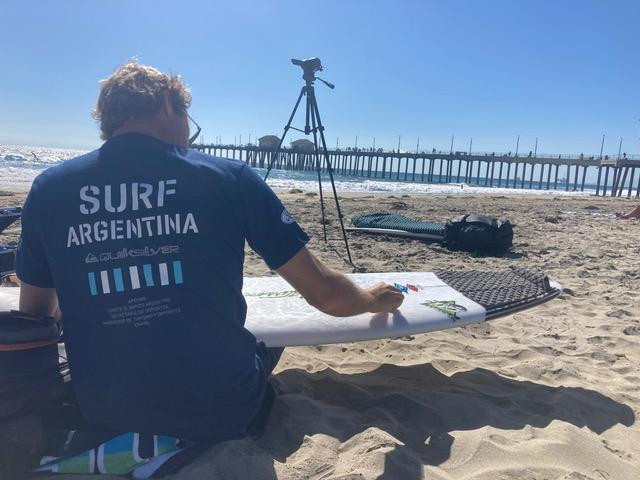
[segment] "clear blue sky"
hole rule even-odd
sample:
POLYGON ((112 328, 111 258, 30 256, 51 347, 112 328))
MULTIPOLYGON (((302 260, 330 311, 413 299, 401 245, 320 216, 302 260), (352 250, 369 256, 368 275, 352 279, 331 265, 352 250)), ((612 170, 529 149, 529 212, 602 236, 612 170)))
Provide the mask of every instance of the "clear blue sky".
POLYGON ((617 153, 619 136, 625 137, 623 151, 640 154, 640 102, 639 1, 551 0, 325 1, 111 1, 66 0, 60 1, 6 0, 2 2, 2 45, 0 61, 0 143, 92 148, 101 144, 90 112, 98 92, 98 80, 109 75, 117 66, 133 56, 164 71, 180 73, 193 90, 192 114, 203 127, 206 140, 221 135, 224 141, 270 133, 280 134, 302 84, 301 71, 289 63, 290 57, 320 56, 325 66, 324 76, 338 86, 332 91, 318 85, 318 99, 330 146, 340 137, 341 146, 352 145, 357 134, 359 146, 370 146, 375 136, 377 146, 396 147, 398 135, 402 135, 402 148, 413 149, 419 136, 422 147, 448 149, 452 133, 456 135, 455 149, 466 149, 472 136, 475 151, 513 151, 519 133, 521 153, 532 149, 536 135, 540 138, 539 152, 599 152, 602 133, 607 135, 605 151, 617 153))

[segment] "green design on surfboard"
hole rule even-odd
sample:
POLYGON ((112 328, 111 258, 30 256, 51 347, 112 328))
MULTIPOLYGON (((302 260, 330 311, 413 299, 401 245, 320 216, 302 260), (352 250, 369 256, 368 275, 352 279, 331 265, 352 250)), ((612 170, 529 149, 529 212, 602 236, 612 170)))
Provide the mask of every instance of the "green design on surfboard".
POLYGON ((434 309, 446 314, 454 322, 460 319, 457 315, 458 312, 463 312, 468 310, 463 306, 458 304, 453 300, 434 301, 427 301, 421 304, 434 309))
POLYGON ((243 295, 247 297, 270 298, 286 298, 290 297, 303 298, 297 291, 293 290, 289 290, 285 291, 265 292, 247 293, 243 295))

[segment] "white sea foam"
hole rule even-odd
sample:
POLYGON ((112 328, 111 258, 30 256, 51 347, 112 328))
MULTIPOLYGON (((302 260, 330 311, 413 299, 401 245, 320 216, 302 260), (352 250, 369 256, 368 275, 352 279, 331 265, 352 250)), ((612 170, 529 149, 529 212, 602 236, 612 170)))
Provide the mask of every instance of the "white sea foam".
POLYGON ((81 150, 73 149, 65 149, 46 147, 0 145, 0 186, 11 187, 29 187, 36 176, 47 168, 79 155, 86 152, 81 150))
MULTIPOLYGON (((505 194, 571 196, 587 196, 593 194, 596 190, 586 190, 582 192, 577 192, 561 190, 551 190, 521 189, 475 186, 457 183, 439 184, 430 184, 415 182, 405 182, 364 179, 352 180, 344 180, 344 177, 335 177, 335 184, 337 192, 354 193, 419 194, 434 195, 466 195, 483 193, 484 194, 505 194)), ((301 179, 279 178, 280 172, 276 172, 269 178, 268 183, 272 188, 281 190, 298 189, 305 191, 318 191, 318 179, 301 179)), ((328 177, 324 177, 322 183, 324 192, 332 192, 328 177)))

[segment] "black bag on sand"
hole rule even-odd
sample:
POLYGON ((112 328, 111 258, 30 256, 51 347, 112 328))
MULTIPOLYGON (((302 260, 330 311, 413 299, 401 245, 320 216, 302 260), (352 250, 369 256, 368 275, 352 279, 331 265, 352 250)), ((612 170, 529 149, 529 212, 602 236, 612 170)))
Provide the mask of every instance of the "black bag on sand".
POLYGON ((20 478, 36 465, 41 456, 46 440, 46 417, 53 414, 57 417, 64 398, 69 392, 65 383, 66 363, 59 362, 58 343, 61 332, 58 324, 52 318, 41 318, 20 312, 0 312, 0 478, 5 479, 20 478))
POLYGON ((0 245, 0 275, 14 271, 15 264, 15 248, 7 246, 0 245))
POLYGON ((449 249, 456 250, 461 250, 488 255, 502 255, 511 249, 513 240, 513 229, 511 224, 508 220, 485 216, 475 215, 463 215, 446 222, 444 242, 449 249))

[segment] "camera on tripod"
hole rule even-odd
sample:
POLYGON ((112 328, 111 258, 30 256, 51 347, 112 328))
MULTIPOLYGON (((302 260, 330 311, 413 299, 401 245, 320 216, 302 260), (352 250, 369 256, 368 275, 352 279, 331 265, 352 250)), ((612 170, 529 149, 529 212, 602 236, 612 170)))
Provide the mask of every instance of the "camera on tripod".
POLYGON ((291 59, 291 61, 294 65, 301 66, 305 72, 308 71, 316 72, 317 71, 322 71, 323 69, 320 58, 315 57, 310 58, 305 60, 291 59))
POLYGON ((319 80, 331 89, 336 88, 333 84, 315 76, 316 72, 324 70, 320 60, 317 56, 303 60, 291 59, 292 64, 302 67, 304 73, 303 78, 306 83, 301 89, 298 97, 277 147, 272 153, 264 179, 266 181, 278 157, 285 138, 289 130, 293 129, 306 135, 313 134, 314 151, 313 156, 318 176, 318 181, 324 241, 328 242, 325 217, 325 210, 321 174, 323 159, 329 176, 334 198, 341 231, 345 246, 348 259, 347 263, 355 270, 344 225, 343 218, 333 176, 333 169, 330 156, 327 148, 326 141, 315 94, 314 80, 319 80), (304 129, 296 128, 291 125, 303 97, 306 97, 306 123, 304 129), (318 135, 320 140, 318 143, 318 135))
POLYGON ((315 72, 322 71, 323 69, 320 58, 315 57, 303 60, 295 59, 291 59, 291 62, 295 65, 299 66, 304 70, 303 79, 309 81, 315 80, 315 72))

